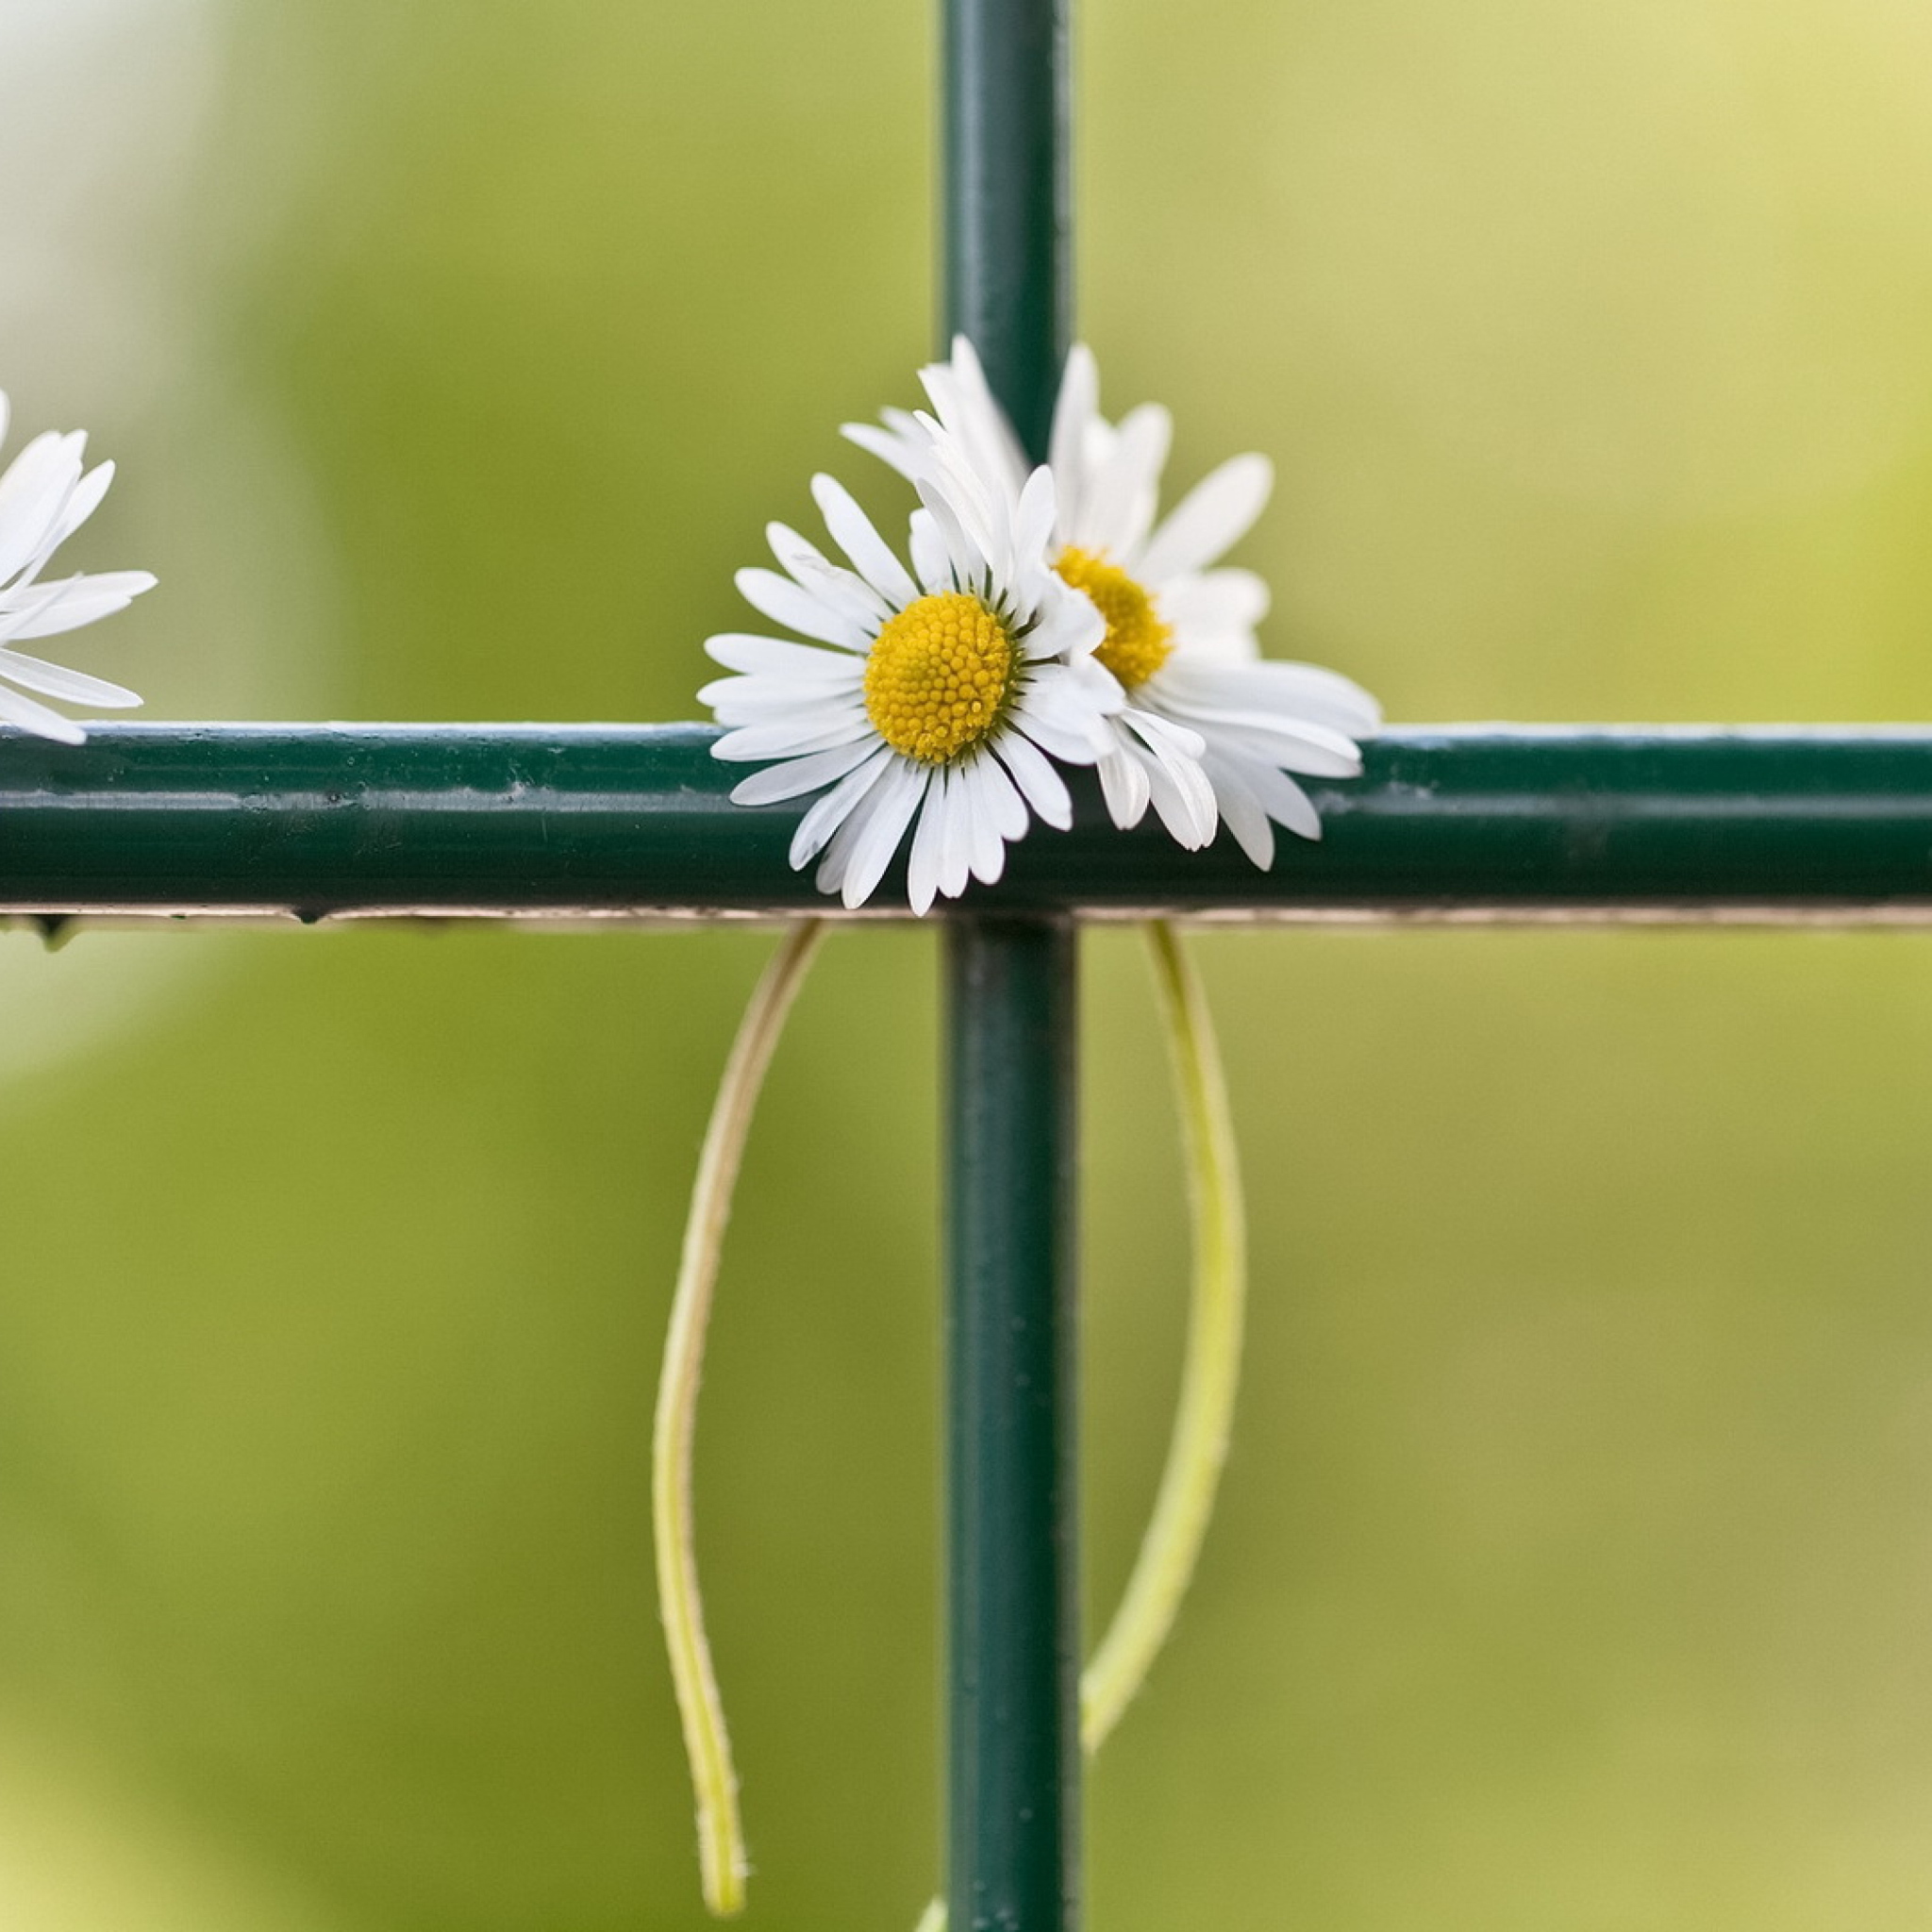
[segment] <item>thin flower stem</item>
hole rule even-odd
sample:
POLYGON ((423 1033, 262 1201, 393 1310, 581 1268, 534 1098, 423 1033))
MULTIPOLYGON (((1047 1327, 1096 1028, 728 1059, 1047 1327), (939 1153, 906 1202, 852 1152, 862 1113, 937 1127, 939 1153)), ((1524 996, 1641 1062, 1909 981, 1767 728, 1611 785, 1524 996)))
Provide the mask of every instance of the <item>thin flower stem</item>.
MULTIPOLYGON (((1193 1237, 1193 1257, 1187 1343, 1175 1420, 1155 1507, 1124 1597, 1081 1681, 1082 1745, 1089 1758, 1098 1751, 1141 1687, 1171 1629, 1193 1573, 1210 1516, 1228 1446, 1241 1357, 1247 1276, 1245 1220, 1239 1156, 1220 1054, 1203 988, 1172 924, 1153 921, 1146 927, 1182 1123, 1193 1237)), ((922 1916, 915 1932, 947 1932, 946 1903, 935 1897, 922 1916)))
POLYGON ((1096 1752, 1141 1685, 1172 1625, 1192 1575, 1210 1517, 1229 1441, 1241 1357, 1247 1268, 1244 1209, 1238 1150, 1220 1055, 1204 991, 1173 924, 1155 921, 1146 925, 1183 1126, 1194 1248, 1187 1341, 1177 1410, 1156 1505, 1123 1600, 1081 1682, 1082 1743, 1090 1756, 1096 1752))
POLYGON ((698 1840, 705 1903, 712 1914, 724 1918, 742 1909, 747 1868, 729 1739, 705 1632, 692 1535, 691 1475, 693 1434, 705 1341, 722 1245, 741 1156, 762 1082, 791 1007, 824 929, 821 920, 794 924, 761 978, 743 1015, 714 1101, 691 1195, 659 1380, 653 1441, 653 1521, 659 1606, 696 1800, 698 1840))

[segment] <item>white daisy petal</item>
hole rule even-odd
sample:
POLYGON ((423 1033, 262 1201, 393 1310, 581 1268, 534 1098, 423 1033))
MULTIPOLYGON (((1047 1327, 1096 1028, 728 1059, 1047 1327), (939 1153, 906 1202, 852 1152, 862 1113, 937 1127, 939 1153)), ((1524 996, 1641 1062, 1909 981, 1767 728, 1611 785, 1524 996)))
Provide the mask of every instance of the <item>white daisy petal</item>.
MULTIPOLYGON (((1204 831, 1198 800, 1178 783, 1175 767, 1143 747, 1135 753, 1145 773, 1155 810, 1169 833, 1186 850, 1197 850, 1210 842, 1218 813, 1204 831)), ((1210 811, 1213 808, 1211 787, 1207 787, 1210 811)), ((1208 785, 1204 774, 1201 784, 1208 785)))
POLYGON ((834 477, 823 473, 813 476, 810 489, 829 532, 858 572, 891 608, 897 608, 916 599, 918 591, 910 576, 857 501, 834 477))
POLYGON ((985 765, 977 761, 958 767, 958 782, 965 797, 970 835, 969 871, 984 884, 996 884, 1004 870, 1005 845, 997 827, 995 804, 989 790, 985 765))
POLYGON ((808 713, 823 723, 835 715, 844 715, 862 705, 863 660, 851 658, 858 674, 845 680, 816 676, 794 677, 766 673, 732 675, 711 680, 699 691, 702 701, 714 706, 724 704, 745 714, 798 715, 802 723, 808 713))
POLYGON ((1028 807, 1041 821, 1062 831, 1071 828, 1073 815, 1071 796, 1063 780, 1039 748, 1019 730, 1003 733, 994 742, 995 751, 1028 807))
POLYGON ((46 431, 25 446, 0 477, 0 582, 8 581, 42 556, 80 475, 80 458, 70 438, 46 431))
POLYGON ((767 541, 777 561, 798 585, 828 608, 849 618, 863 630, 869 631, 890 616, 893 608, 858 575, 836 565, 806 539, 788 525, 774 521, 766 525, 767 541))
POLYGON ((936 363, 923 366, 918 373, 918 380, 926 392, 932 410, 948 433, 958 437, 962 427, 962 408, 960 394, 954 378, 954 372, 950 363, 936 363))
POLYGON ((1020 622, 1031 621, 1051 590, 1060 588, 1058 579, 1050 573, 1047 558, 1057 513, 1055 489, 1050 472, 1043 466, 1028 475, 1011 515, 1011 543, 1013 558, 1013 608, 1020 622))
POLYGON ((1114 427, 1096 413, 1088 423, 1083 436, 1079 465, 1084 476, 1092 476, 1109 461, 1117 443, 1117 437, 1114 427))
POLYGON ((1098 372, 1094 357, 1084 343, 1076 343, 1069 353, 1055 408, 1049 448, 1049 465, 1055 476, 1058 497, 1058 516, 1062 542, 1073 541, 1065 535, 1080 513, 1084 497, 1085 468, 1081 458, 1098 406, 1098 372))
POLYGON ((908 544, 920 583, 927 594, 939 594, 956 588, 951 558, 938 524, 929 511, 923 508, 912 513, 909 525, 908 544))
POLYGON ((956 339, 956 358, 953 363, 930 365, 919 373, 941 426, 958 444, 962 455, 974 469, 1010 488, 1016 480, 1012 467, 1018 459, 1018 475, 1024 475, 1024 464, 973 357, 971 373, 958 362, 958 345, 964 344, 964 338, 956 339))
POLYGON ((841 884, 841 896, 848 909, 856 908, 871 897, 898 849, 928 788, 932 768, 901 758, 892 764, 869 799, 867 818, 855 836, 853 855, 841 884))
POLYGON ((992 392, 976 352, 969 339, 956 333, 952 344, 952 360, 956 383, 963 409, 964 438, 974 459, 1004 475, 1010 486, 1017 486, 1024 477, 1029 467, 1018 440, 992 392))
POLYGON ((1166 438, 1171 438, 1171 419, 1166 425, 1159 460, 1143 472, 1120 516, 1118 526, 1120 554, 1131 557, 1138 554, 1155 522, 1159 503, 1158 477, 1166 457, 1166 438))
POLYGON ((1115 448, 1106 465, 1085 479, 1079 517, 1070 541, 1081 548, 1108 555, 1118 562, 1131 556, 1152 516, 1159 473, 1167 458, 1173 425, 1168 410, 1149 403, 1130 411, 1118 427, 1115 448))
POLYGON ((1150 745, 1188 758, 1198 759, 1207 749, 1207 741, 1200 733, 1142 707, 1130 707, 1120 713, 1116 721, 1150 745))
POLYGON ((1250 528, 1266 503, 1273 487, 1273 468, 1266 458, 1252 454, 1230 458, 1196 486, 1157 529, 1134 565, 1141 580, 1154 583, 1200 571, 1232 547, 1250 528))
POLYGON ((141 706, 144 700, 129 689, 8 649, 0 649, 0 676, 27 690, 68 702, 110 708, 127 708, 141 706))
POLYGON ((813 880, 822 892, 841 895, 853 860, 876 808, 875 802, 886 782, 883 774, 855 804, 825 842, 813 880))
POLYGON ((1015 545, 1024 553, 1044 552, 1050 542, 1057 514, 1054 481, 1049 468, 1041 465, 1028 475, 1019 495, 1013 520, 1015 545))
MULTIPOLYGON (((1363 766, 1359 752, 1341 754, 1326 744, 1310 743, 1307 737, 1291 732, 1283 723, 1272 722, 1268 730, 1224 725, 1210 727, 1213 741, 1243 755, 1254 757, 1275 768, 1308 776, 1346 779, 1359 777, 1363 766)), ((1305 732, 1311 734, 1320 728, 1308 725, 1305 732)))
POLYGON ((1207 663, 1178 654, 1157 676, 1165 708, 1190 707, 1207 711, 1265 711, 1321 724, 1349 739, 1374 734, 1382 724, 1380 708, 1372 695, 1352 680, 1323 667, 1282 660, 1263 660, 1241 664, 1207 663))
POLYGON ((1073 730, 1050 718, 1041 717, 1021 705, 1014 708, 1015 727, 1042 751, 1064 763, 1082 766, 1094 764, 1105 753, 1093 735, 1084 729, 1073 730))
POLYGON ((842 612, 833 609, 791 579, 762 568, 746 568, 736 573, 735 583, 741 596, 764 616, 808 638, 859 652, 868 649, 873 639, 864 626, 842 612))
POLYGON ((916 915, 924 916, 930 908, 939 891, 940 858, 943 830, 942 801, 944 774, 936 771, 929 779, 908 858, 908 907, 916 915))
POLYGON ((10 640, 26 641, 62 634, 125 609, 134 597, 156 586, 157 579, 146 572, 119 572, 72 577, 58 586, 37 585, 39 591, 54 588, 59 593, 43 605, 38 605, 13 618, 0 616, 0 634, 10 640))
POLYGON ((712 707, 721 723, 732 725, 787 722, 801 730, 814 730, 856 720, 863 716, 863 700, 859 690, 841 691, 823 680, 794 681, 764 676, 716 679, 700 689, 700 699, 712 707))
POLYGON ((970 874, 973 830, 970 805, 958 768, 949 768, 943 773, 942 817, 938 867, 940 889, 942 895, 955 898, 964 891, 970 874))
POLYGON ((831 749, 856 741, 869 733, 870 725, 861 710, 853 719, 802 726, 793 722, 733 729, 714 742, 711 755, 723 761, 754 762, 831 749))
POLYGON ((105 497, 116 473, 116 466, 110 459, 97 465, 82 476, 75 485, 56 527, 56 533, 46 546, 51 551, 64 542, 89 520, 105 497))
POLYGON ((1160 616, 1188 641, 1195 634, 1249 633, 1267 616, 1271 599, 1266 584, 1257 574, 1243 569, 1226 568, 1171 579, 1161 584, 1158 598, 1160 616))
POLYGON ((1259 711, 1219 712, 1190 707, 1163 707, 1166 715, 1213 742, 1244 750, 1278 765, 1314 775, 1353 778, 1362 768, 1359 749, 1348 737, 1308 721, 1259 711))
POLYGON ((983 548, 970 537, 957 508, 937 479, 924 478, 917 485, 923 504, 940 536, 948 561, 950 581, 962 589, 985 589, 988 573, 983 548))
POLYGON ((1274 833, 1267 813, 1243 774, 1244 767, 1238 761, 1210 752, 1203 765, 1214 789, 1220 814, 1242 850, 1255 865, 1265 871, 1272 866, 1275 846, 1274 833))
POLYGON ((22 581, 0 592, 0 642, 11 641, 37 625, 61 604, 69 593, 72 580, 49 584, 22 581))
POLYGON ((864 675, 862 662, 848 652, 830 650, 756 635, 732 633, 713 636, 706 641, 702 648, 717 662, 734 671, 841 683, 855 683, 864 675))
POLYGON ((1029 818, 1026 804, 1008 774, 990 752, 983 751, 974 764, 980 798, 989 804, 991 821, 1002 841, 1014 841, 1024 837, 1028 827, 1029 818))
POLYGON ((699 690, 700 700, 714 707, 726 707, 747 719, 761 717, 794 717, 800 722, 824 723, 849 714, 862 706, 861 675, 845 682, 815 677, 793 678, 766 674, 734 675, 712 680, 699 690))
POLYGON ((1013 714, 1017 728, 1042 751, 1065 763, 1083 766, 1094 764, 1106 754, 1094 736, 1085 729, 1071 730, 1051 718, 1038 716, 1023 704, 1015 707, 1013 714))
POLYGON ((1045 725, 1068 739, 1091 746, 1090 754, 1078 762, 1091 762, 1107 749, 1110 741, 1103 713, 1094 707, 1072 678, 1051 675, 1057 667, 1047 667, 1029 680, 1015 701, 1014 709, 1032 724, 1045 725))
POLYGON ((1307 792, 1291 776, 1262 760, 1242 766, 1244 775, 1271 818, 1304 838, 1318 841, 1322 836, 1322 821, 1307 792))
POLYGON ((1066 681, 1097 714, 1104 717, 1118 713, 1126 705, 1126 693, 1112 675, 1093 656, 1074 656, 1060 671, 1066 681))
POLYGON ((1148 783, 1154 808, 1171 835, 1186 849, 1198 849, 1211 842, 1219 820, 1213 790, 1198 759, 1205 747, 1196 737, 1190 751, 1174 732, 1160 729, 1160 721, 1141 712, 1128 711, 1120 720, 1124 748, 1137 755, 1148 783), (1128 731, 1140 741, 1138 747, 1126 741, 1128 731))
POLYGON ((858 446, 881 459, 909 482, 914 481, 923 464, 923 456, 917 443, 878 425, 863 424, 841 425, 841 434, 858 446))
POLYGON ((1129 744, 1118 743, 1096 766, 1108 812, 1116 826, 1124 830, 1140 824, 1152 796, 1142 758, 1129 744))
MULTIPOLYGON (((51 584, 38 581, 58 546, 96 510, 113 478, 113 466, 106 462, 84 474, 85 434, 47 432, 29 441, 0 475, 0 675, 21 690, 0 689, 0 721, 66 742, 84 742, 85 731, 24 693, 28 691, 98 708, 125 708, 142 702, 133 691, 11 648, 22 642, 73 631, 120 610, 157 582, 151 573, 132 571, 77 575, 51 584)), ((0 397, 0 436, 4 436, 8 410, 0 397)))
POLYGON ((1004 584, 1011 577, 1011 564, 1008 499, 995 493, 973 469, 958 444, 931 418, 921 416, 918 421, 928 436, 935 461, 934 469, 916 483, 922 499, 931 508, 937 497, 942 501, 992 578, 1004 584))
POLYGON ((52 469, 60 480, 47 525, 35 550, 35 569, 41 567, 71 528, 76 526, 69 522, 75 498, 82 492, 87 435, 79 430, 55 438, 58 458, 52 469))
POLYGON ((1059 586, 1042 601, 1039 621, 1022 641, 1024 652, 1031 659, 1087 658, 1106 639, 1107 621, 1086 593, 1059 586))
POLYGON ((0 684, 0 721, 14 724, 36 735, 75 745, 85 742, 86 733, 82 727, 44 706, 0 684))
POLYGON ((800 870, 818 855, 882 776, 894 757, 888 746, 877 745, 870 756, 809 808, 794 832, 787 858, 793 870, 800 870))
POLYGON ((749 807, 775 803, 809 793, 838 780, 877 753, 877 747, 867 741, 854 744, 806 756, 764 768, 741 780, 730 792, 732 802, 749 807))

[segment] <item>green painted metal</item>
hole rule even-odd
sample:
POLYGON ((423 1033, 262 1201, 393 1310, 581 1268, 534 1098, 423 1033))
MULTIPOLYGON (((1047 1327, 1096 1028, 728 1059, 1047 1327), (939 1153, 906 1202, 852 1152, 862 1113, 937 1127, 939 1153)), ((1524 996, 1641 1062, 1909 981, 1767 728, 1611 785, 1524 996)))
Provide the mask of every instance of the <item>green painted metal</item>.
MULTIPOLYGON (((0 737, 0 909, 65 912, 530 913, 837 912, 784 858, 800 808, 737 808, 726 795, 739 772, 709 758, 709 726, 103 726, 79 749, 15 736, 0 737)), ((968 911, 1286 917, 1360 914, 1762 909, 1769 915, 1918 918, 1932 910, 1932 731, 1588 732, 1407 729, 1371 741, 1361 780, 1309 784, 1326 827, 1319 844, 1283 837, 1274 870, 1259 874, 1225 838, 1206 853, 1183 853, 1152 823, 1124 835, 1109 826, 1088 774, 1074 774, 1078 819, 1069 834, 1040 827, 1011 851, 1007 880, 964 901, 968 911)), ((889 877, 876 903, 889 911, 901 886, 889 877)))
MULTIPOLYGON (((971 906, 949 918, 946 937, 947 1084, 947 1890, 953 1932, 1068 1932, 1078 1924, 1079 1752, 1074 1360, 1074 1036, 1076 935, 1063 917, 984 917, 971 906)), ((1066 0, 944 0, 944 333, 967 335, 1029 454, 1043 458, 1070 323, 1068 77, 1066 0)))
POLYGON ((1037 459, 1044 458, 1058 376, 1071 338, 1069 78, 1066 0, 943 0, 943 310, 946 332, 970 336, 1023 441, 1037 459))
POLYGON ((947 933, 947 1318, 949 1907, 952 1926, 1038 1932, 1076 1923, 1079 1790, 1074 1434, 1075 937, 1072 923, 1027 918, 958 920, 947 933))

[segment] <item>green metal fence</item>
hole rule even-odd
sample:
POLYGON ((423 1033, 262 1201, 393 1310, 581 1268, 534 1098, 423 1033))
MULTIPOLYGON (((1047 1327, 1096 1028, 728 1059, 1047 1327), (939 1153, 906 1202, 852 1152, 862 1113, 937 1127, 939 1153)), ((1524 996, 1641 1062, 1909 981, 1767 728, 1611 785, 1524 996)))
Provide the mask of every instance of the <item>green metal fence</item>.
MULTIPOLYGON (((716 729, 697 724, 626 727, 463 725, 386 726, 136 725, 97 728, 77 750, 17 737, 0 742, 0 911, 23 914, 631 917, 812 914, 859 922, 892 917, 891 891, 851 915, 785 863, 800 805, 738 808, 727 797, 738 772, 708 756, 716 729)), ((1248 920, 1657 917, 1918 923, 1932 917, 1932 731, 1630 730, 1391 729, 1365 746, 1365 774, 1354 782, 1305 781, 1324 823, 1321 842, 1285 841, 1271 872, 1259 873, 1227 841, 1190 854, 1152 824, 1123 833, 1108 823, 1090 774, 1069 773, 1077 816, 1070 833, 1040 827, 1011 850, 1005 877, 947 912, 1248 920)))
MULTIPOLYGON (((1615 917, 1919 922, 1932 916, 1932 733, 1510 731, 1392 731, 1371 745, 1360 782, 1310 786, 1326 830, 1320 845, 1291 843, 1264 874, 1226 845, 1188 855, 1157 829, 1118 833, 1085 783, 1071 834, 1039 831, 1014 851, 1007 878, 942 914, 947 968, 950 1901, 955 1927, 1048 1932, 1077 1921, 1079 1787, 1074 1427, 1074 1026, 1078 923, 1091 918, 1615 917)), ((801 807, 734 808, 705 726, 194 727, 103 728, 78 751, 17 738, 0 743, 0 911, 25 917, 371 916, 681 917, 837 913, 784 858, 801 807)), ((1070 318, 1065 0, 949 0, 945 16, 945 321, 973 337, 1024 441, 1041 452, 1070 318)))

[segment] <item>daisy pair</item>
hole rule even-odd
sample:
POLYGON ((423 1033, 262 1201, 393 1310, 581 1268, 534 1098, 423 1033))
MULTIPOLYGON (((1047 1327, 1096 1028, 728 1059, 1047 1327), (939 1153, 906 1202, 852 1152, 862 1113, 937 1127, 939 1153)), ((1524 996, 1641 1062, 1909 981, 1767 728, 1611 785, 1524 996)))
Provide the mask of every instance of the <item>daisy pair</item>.
POLYGON ((1153 809, 1175 841, 1191 849, 1209 844, 1223 822, 1257 866, 1273 863, 1275 824, 1310 839, 1321 835, 1315 808, 1291 774, 1353 777, 1361 768, 1357 738, 1380 726, 1376 703, 1352 680, 1315 666, 1262 660, 1255 632, 1269 602, 1263 582, 1248 571, 1211 567, 1254 524, 1273 484, 1265 458, 1240 456, 1212 473, 1162 521, 1155 521, 1172 420, 1158 405, 1141 405, 1115 425, 1099 414, 1097 367, 1084 346, 1070 355, 1056 410, 1048 466, 1031 471, 968 342, 958 340, 950 360, 921 372, 932 412, 884 411, 883 425, 848 425, 846 435, 908 478, 922 499, 909 531, 916 583, 851 498, 827 476, 814 479, 814 495, 852 569, 835 565, 782 525, 768 533, 785 574, 741 572, 739 588, 761 613, 826 647, 736 635, 709 640, 707 651, 741 675, 714 682, 702 694, 730 729, 713 749, 720 758, 783 761, 741 782, 733 799, 758 805, 832 787, 808 810, 791 847, 794 867, 824 854, 817 883, 855 907, 870 896, 909 828, 908 895, 914 912, 1000 874, 1006 844, 1024 834, 1032 814, 1064 829, 1072 813, 1064 784, 1041 755, 1095 767, 1111 818, 1125 828, 1153 809))

